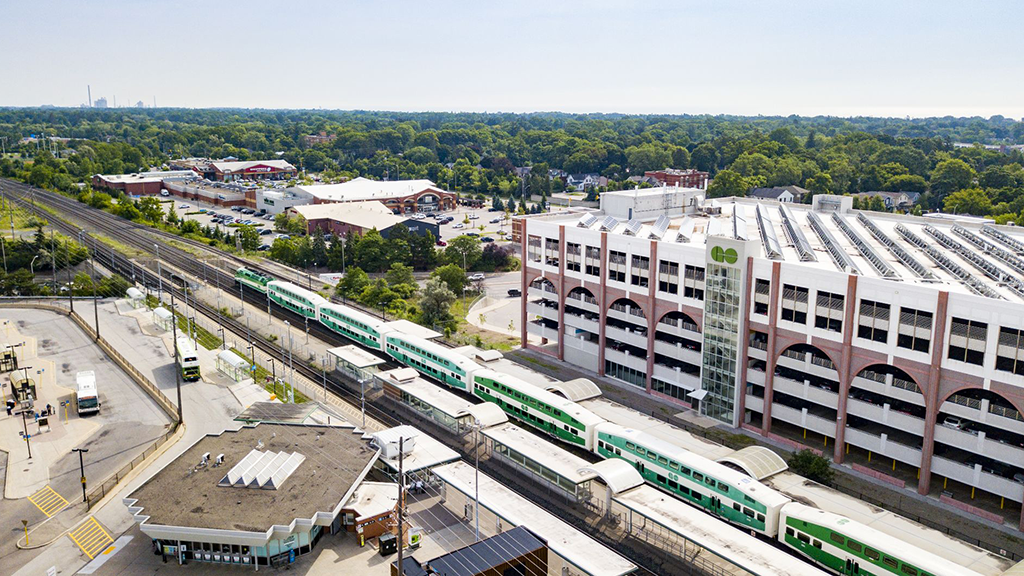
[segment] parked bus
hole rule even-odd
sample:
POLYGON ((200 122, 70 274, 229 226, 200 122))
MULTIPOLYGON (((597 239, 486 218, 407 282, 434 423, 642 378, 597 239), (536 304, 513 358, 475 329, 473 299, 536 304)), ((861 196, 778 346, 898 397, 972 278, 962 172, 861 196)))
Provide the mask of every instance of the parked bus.
POLYGON ((182 336, 177 338, 177 350, 182 378, 186 381, 197 381, 200 377, 200 365, 194 343, 188 336, 182 336))
POLYGON ((80 416, 85 414, 96 413, 100 410, 96 380, 94 371, 83 371, 76 374, 76 393, 75 398, 77 411, 80 416))

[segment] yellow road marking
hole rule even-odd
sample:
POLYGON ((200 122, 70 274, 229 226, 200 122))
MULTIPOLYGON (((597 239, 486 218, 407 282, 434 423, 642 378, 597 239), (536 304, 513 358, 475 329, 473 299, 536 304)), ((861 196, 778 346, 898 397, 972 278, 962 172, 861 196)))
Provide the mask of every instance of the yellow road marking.
POLYGON ((111 536, 93 516, 90 516, 87 521, 73 531, 69 533, 69 536, 78 547, 91 559, 95 558, 99 554, 105 551, 114 540, 111 536))
POLYGON ((48 485, 27 498, 31 502, 48 517, 51 517, 69 505, 68 501, 55 491, 48 485))

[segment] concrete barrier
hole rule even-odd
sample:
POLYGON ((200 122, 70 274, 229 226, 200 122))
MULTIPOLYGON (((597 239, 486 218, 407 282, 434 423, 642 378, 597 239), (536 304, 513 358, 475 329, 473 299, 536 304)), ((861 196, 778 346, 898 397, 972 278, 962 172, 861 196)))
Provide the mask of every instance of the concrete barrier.
POLYGON ((891 484, 900 488, 905 488, 905 481, 888 475, 864 466, 859 464, 853 463, 855 464, 851 464, 852 469, 858 472, 872 477, 878 480, 891 484))

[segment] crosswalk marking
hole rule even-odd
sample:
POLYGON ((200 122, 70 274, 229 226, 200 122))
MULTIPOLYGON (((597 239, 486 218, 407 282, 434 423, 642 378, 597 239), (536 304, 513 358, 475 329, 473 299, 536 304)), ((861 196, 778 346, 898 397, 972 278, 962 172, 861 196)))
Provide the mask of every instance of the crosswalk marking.
POLYGON ((94 516, 90 516, 85 522, 73 531, 69 533, 69 536, 78 547, 91 559, 95 558, 99 554, 103 552, 114 540, 111 536, 95 518, 94 516))
POLYGON ((68 501, 59 494, 48 485, 27 498, 31 502, 48 517, 51 517, 69 505, 68 501))

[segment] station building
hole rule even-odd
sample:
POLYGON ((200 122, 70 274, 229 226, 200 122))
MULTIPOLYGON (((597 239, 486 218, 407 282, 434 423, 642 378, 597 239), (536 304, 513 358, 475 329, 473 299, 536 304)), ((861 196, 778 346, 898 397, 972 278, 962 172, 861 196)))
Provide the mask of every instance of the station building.
POLYGON ((851 198, 816 195, 813 206, 735 199, 706 200, 700 190, 652 189, 601 194, 601 210, 519 217, 523 264, 522 345, 687 407, 734 427, 813 442, 838 463, 852 451, 888 465, 916 484, 920 493, 956 488, 956 500, 966 501, 982 491, 1000 507, 1024 498, 1024 233, 977 219, 912 217, 851 210, 851 198), (528 333, 541 338, 539 346, 528 341, 528 333))
POLYGON ((123 500, 143 533, 153 539, 155 549, 180 563, 201 562, 247 565, 277 565, 293 563, 296 557, 310 552, 326 533, 332 534, 362 527, 369 532, 382 531, 397 499, 397 485, 391 484, 393 492, 380 484, 363 482, 380 455, 351 427, 262 423, 203 437, 123 500))
POLYGON ((399 225, 403 225, 413 234, 424 236, 429 232, 439 239, 439 226, 435 221, 426 219, 418 220, 395 214, 380 201, 366 201, 364 202, 315 204, 291 206, 287 212, 302 215, 306 220, 309 233, 313 234, 317 228, 341 238, 352 232, 362 235, 373 228, 379 231, 383 237, 388 238, 392 230, 399 225))
POLYGON ((359 177, 345 183, 298 186, 291 188, 298 194, 310 195, 315 203, 362 202, 369 201, 379 201, 396 214, 424 213, 451 210, 455 208, 457 196, 454 192, 446 191, 436 186, 432 181, 424 179, 416 180, 380 181, 359 177))

